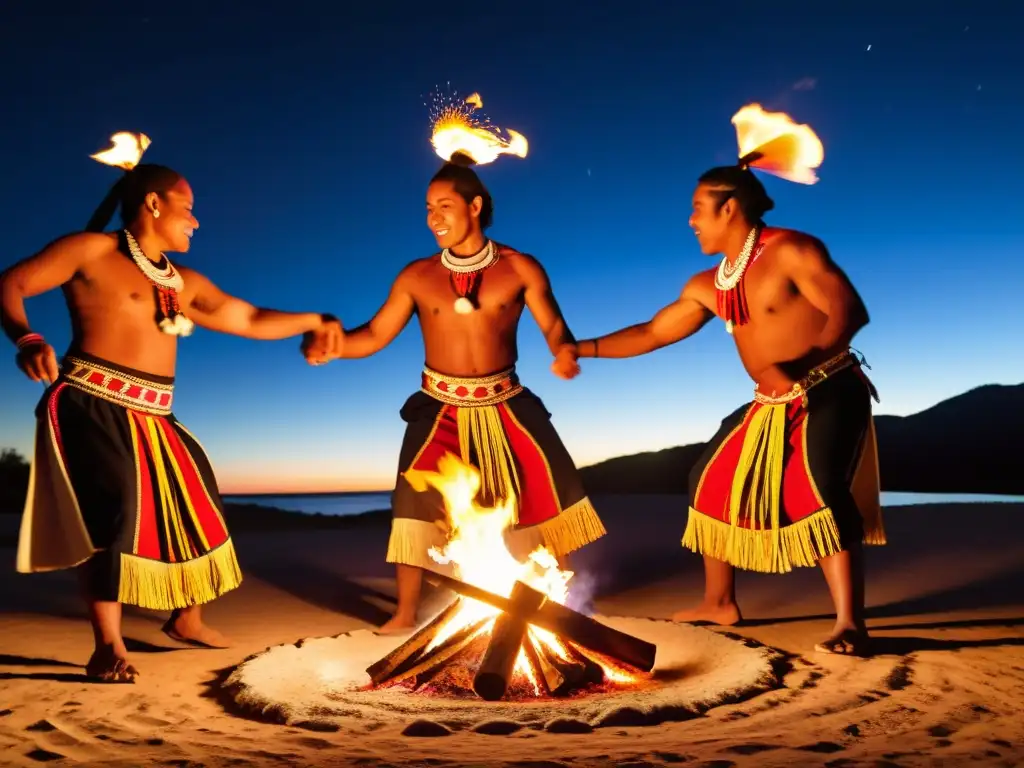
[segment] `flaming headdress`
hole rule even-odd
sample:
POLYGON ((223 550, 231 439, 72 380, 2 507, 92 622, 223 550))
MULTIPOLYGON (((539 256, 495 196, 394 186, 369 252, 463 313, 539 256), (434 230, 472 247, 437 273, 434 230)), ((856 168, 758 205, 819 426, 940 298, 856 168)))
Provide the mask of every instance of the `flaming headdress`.
POLYGON ((742 107, 730 120, 736 127, 739 155, 739 164, 744 167, 754 168, 796 183, 813 184, 819 181, 815 171, 823 162, 824 152, 822 143, 811 127, 805 124, 797 124, 785 113, 764 111, 760 104, 754 103, 742 107))
POLYGON ((448 162, 458 152, 469 157, 478 165, 492 163, 500 154, 510 154, 526 158, 528 151, 528 143, 525 136, 513 130, 502 131, 491 124, 489 119, 479 112, 484 105, 478 92, 461 98, 457 93, 450 95, 435 93, 430 107, 431 129, 431 143, 437 155, 448 162))
POLYGON ((143 133, 119 132, 111 136, 112 147, 89 156, 95 160, 106 165, 120 168, 128 172, 138 165, 144 153, 151 143, 150 137, 143 133))

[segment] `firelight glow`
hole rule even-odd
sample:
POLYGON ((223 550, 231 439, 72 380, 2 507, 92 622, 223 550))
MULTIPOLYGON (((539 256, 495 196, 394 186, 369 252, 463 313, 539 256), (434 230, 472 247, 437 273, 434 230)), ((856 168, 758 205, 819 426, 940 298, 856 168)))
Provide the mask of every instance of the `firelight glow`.
MULTIPOLYGON (((569 593, 568 584, 574 573, 559 569, 556 558, 545 546, 538 546, 523 563, 516 560, 506 546, 505 534, 515 521, 517 499, 513 496, 498 500, 493 507, 482 506, 475 500, 481 485, 480 472, 454 455, 449 453, 440 460, 437 472, 411 470, 405 476, 416 491, 424 491, 431 485, 441 493, 448 518, 449 531, 448 540, 442 549, 432 548, 428 554, 442 565, 452 564, 459 580, 504 597, 510 597, 516 580, 548 596, 548 600, 564 605, 569 593)), ((461 630, 490 617, 477 634, 490 632, 499 611, 492 606, 473 599, 461 598, 458 612, 440 629, 427 648, 429 653, 461 630)), ((569 652, 555 634, 530 624, 526 641, 541 646, 564 661, 572 660, 569 652)), ((540 683, 535 678, 525 652, 521 647, 513 671, 528 677, 537 696, 541 694, 540 683)), ((595 660, 602 668, 608 681, 627 684, 635 679, 632 675, 595 660)))

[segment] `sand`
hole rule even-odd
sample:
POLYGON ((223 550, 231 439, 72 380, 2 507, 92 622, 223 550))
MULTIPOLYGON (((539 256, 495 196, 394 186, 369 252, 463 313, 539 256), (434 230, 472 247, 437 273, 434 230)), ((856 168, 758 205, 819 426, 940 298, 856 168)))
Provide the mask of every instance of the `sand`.
MULTIPOLYGON (((1 555, 11 564, 0 576, 0 764, 177 765, 551 766, 668 765, 1019 765, 1024 757, 1024 504, 896 507, 886 511, 891 545, 868 550, 870 622, 879 654, 868 660, 819 655, 811 648, 831 627, 829 598, 819 572, 804 569, 785 576, 740 575, 739 590, 748 625, 730 630, 700 630, 771 651, 779 687, 763 686, 739 701, 718 704, 680 722, 602 727, 583 733, 558 733, 526 727, 501 736, 466 728, 432 738, 403 735, 408 720, 377 716, 370 728, 323 731, 266 721, 237 707, 222 684, 246 657, 303 639, 358 635, 387 618, 394 584, 384 562, 387 525, 284 529, 235 522, 234 531, 247 578, 242 587, 208 608, 208 619, 236 643, 228 650, 189 650, 159 633, 164 615, 128 609, 124 630, 142 677, 131 687, 87 683, 81 670, 92 646, 71 573, 22 576, 13 572, 15 516, 0 516, 1 555)), ((678 548, 686 500, 672 496, 597 498, 610 535, 580 553, 575 562, 581 587, 597 591, 596 608, 603 616, 661 619, 700 596, 700 560, 678 548)), ((435 593, 427 609, 436 608, 446 595, 435 593)))

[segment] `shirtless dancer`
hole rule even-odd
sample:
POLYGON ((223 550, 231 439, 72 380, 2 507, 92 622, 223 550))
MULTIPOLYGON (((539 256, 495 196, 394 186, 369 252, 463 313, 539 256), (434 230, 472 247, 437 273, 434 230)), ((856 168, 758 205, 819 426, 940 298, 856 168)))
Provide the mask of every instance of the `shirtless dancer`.
MULTIPOLYGON (((164 252, 187 252, 198 223, 193 213, 193 192, 183 176, 163 166, 142 164, 124 174, 82 232, 65 236, 0 275, 3 331, 17 345, 17 365, 31 380, 49 385, 37 410, 38 427, 29 490, 21 528, 16 568, 24 573, 77 567, 94 634, 96 648, 85 669, 90 677, 106 682, 133 682, 138 672, 129 661, 121 631, 122 603, 172 612, 162 630, 174 640, 200 646, 227 647, 226 638, 203 623, 200 606, 237 587, 242 579, 213 471, 201 446, 171 413, 178 336, 190 334, 192 325, 254 339, 282 339, 313 331, 322 346, 335 348, 341 333, 340 323, 320 313, 290 313, 258 308, 225 293, 196 271, 171 265, 164 252), (73 330, 71 346, 59 367, 54 350, 28 323, 24 300, 59 287, 65 295, 73 330), (113 233, 102 232, 119 206, 124 229, 113 233)), ((219 371, 228 386, 235 376, 219 371)))
POLYGON ((714 168, 701 176, 695 190, 689 222, 705 255, 725 254, 720 266, 697 274, 687 282, 678 300, 658 312, 652 320, 591 340, 579 341, 574 349, 580 357, 622 358, 643 355, 691 336, 717 316, 733 336, 742 363, 755 384, 755 400, 727 417, 690 474, 690 513, 682 545, 704 556, 705 594, 700 606, 674 614, 674 620, 732 625, 742 621, 734 590, 734 567, 764 572, 787 572, 795 566, 821 565, 838 615, 834 630, 815 648, 827 652, 861 654, 867 649, 861 543, 883 544, 871 399, 874 391, 849 348, 856 332, 868 323, 868 314, 858 294, 819 240, 798 231, 766 227, 761 217, 775 206, 748 165, 779 160, 758 152, 732 166, 714 168))
MULTIPOLYGON (((528 307, 554 355, 553 371, 562 378, 572 378, 580 370, 565 345, 574 341, 554 297, 546 273, 537 260, 484 236, 494 214, 491 196, 469 164, 469 157, 457 154, 436 173, 427 190, 427 223, 442 252, 410 263, 399 274, 384 305, 370 322, 344 334, 341 358, 363 358, 379 352, 395 339, 415 314, 421 326, 426 351, 420 389, 405 402, 400 415, 407 422, 392 505, 394 518, 386 560, 397 564, 398 610, 379 632, 401 632, 416 626, 423 568, 436 566, 427 553, 432 546, 444 546, 446 513, 437 490, 415 491, 404 475, 408 470, 437 471, 438 460, 448 452, 461 457, 481 469, 483 498, 505 498, 510 490, 518 497, 517 538, 527 550, 541 543, 559 557, 603 536, 605 531, 585 492, 577 469, 557 434, 541 401, 520 383, 516 371, 518 326, 524 307, 528 307)), ((310 346, 306 358, 317 361, 326 357, 310 346)))

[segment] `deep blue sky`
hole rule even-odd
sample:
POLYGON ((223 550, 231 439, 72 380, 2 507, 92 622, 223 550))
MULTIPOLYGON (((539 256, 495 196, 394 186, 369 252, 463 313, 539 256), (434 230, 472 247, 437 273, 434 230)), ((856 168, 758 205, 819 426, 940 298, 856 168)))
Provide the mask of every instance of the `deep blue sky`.
MULTIPOLYGON (((348 12, 309 2, 231 4, 246 11, 207 11, 229 3, 34 3, 10 1, 0 11, 0 143, 0 224, 5 235, 0 269, 59 235, 81 228, 117 174, 89 159, 118 130, 144 131, 154 140, 145 159, 174 166, 192 182, 201 226, 186 261, 238 296, 278 309, 334 311, 351 327, 372 316, 402 265, 435 249, 423 217, 425 185, 440 162, 431 152, 425 98, 437 84, 480 94, 494 123, 524 132, 531 144, 527 159, 505 157, 479 171, 496 199, 494 237, 535 255, 545 264, 571 327, 582 338, 645 319, 675 296, 688 274, 715 263, 701 255, 686 223, 694 179, 710 166, 735 159, 734 111, 752 100, 813 126, 826 147, 818 185, 806 187, 766 178, 777 205, 768 222, 808 230, 823 238, 865 296, 873 321, 857 340, 883 398, 879 413, 911 413, 981 383, 1024 381, 1021 335, 1024 59, 1017 35, 1024 17, 1010 2, 858 3, 828 12, 825 4, 700 3, 658 1, 489 4, 365 3, 348 12)), ((210 450, 226 491, 390 487, 403 428, 397 409, 417 386, 423 351, 415 321, 389 349, 374 358, 308 368, 292 342, 255 342, 200 332, 181 343, 176 411, 210 450)), ((566 384, 548 374, 549 354, 528 314, 521 333, 521 374, 545 401, 578 463, 703 439, 752 391, 720 322, 671 349, 631 361, 586 361, 583 376, 566 384)), ((0 444, 30 451, 32 409, 42 391, 8 363, 0 367, 0 444)), ((62 352, 70 337, 62 298, 57 292, 29 302, 32 323, 62 352)))

